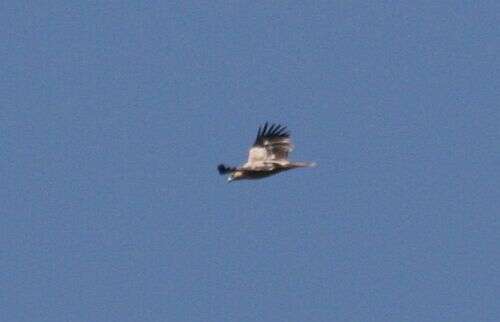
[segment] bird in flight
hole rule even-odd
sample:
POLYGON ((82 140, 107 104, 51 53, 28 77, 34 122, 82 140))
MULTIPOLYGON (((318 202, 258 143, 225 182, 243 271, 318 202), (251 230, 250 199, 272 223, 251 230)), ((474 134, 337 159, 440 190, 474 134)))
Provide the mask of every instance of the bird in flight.
POLYGON ((293 146, 291 142, 290 135, 285 126, 274 124, 270 125, 266 122, 264 126, 260 126, 258 130, 257 136, 253 145, 249 150, 248 161, 243 165, 239 167, 229 167, 223 164, 219 164, 217 169, 221 175, 229 174, 228 178, 228 182, 246 179, 258 179, 266 177, 285 171, 297 168, 316 166, 314 162, 290 162, 287 155, 293 150, 293 146))

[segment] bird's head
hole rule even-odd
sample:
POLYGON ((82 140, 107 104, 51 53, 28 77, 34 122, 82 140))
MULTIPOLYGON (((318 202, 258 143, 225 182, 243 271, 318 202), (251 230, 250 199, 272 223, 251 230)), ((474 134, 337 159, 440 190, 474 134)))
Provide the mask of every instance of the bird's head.
POLYGON ((231 173, 228 178, 227 181, 229 183, 236 180, 241 180, 243 176, 243 172, 241 171, 235 171, 231 173))

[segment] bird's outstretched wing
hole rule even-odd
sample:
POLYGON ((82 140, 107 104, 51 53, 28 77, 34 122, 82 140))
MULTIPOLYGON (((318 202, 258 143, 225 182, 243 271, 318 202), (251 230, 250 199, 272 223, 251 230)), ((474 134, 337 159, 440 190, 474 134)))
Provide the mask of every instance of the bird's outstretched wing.
POLYGON ((253 146, 250 150, 248 160, 244 167, 247 168, 266 168, 270 166, 274 163, 284 164, 288 163, 288 153, 293 150, 293 145, 292 145, 289 132, 286 131, 286 127, 276 124, 270 125, 269 127, 267 121, 264 126, 259 128, 258 133, 253 146))

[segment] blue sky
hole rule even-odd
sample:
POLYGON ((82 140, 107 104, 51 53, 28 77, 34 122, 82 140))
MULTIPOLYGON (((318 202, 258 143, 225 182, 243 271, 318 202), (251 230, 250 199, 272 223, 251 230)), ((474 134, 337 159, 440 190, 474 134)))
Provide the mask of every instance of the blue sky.
POLYGON ((499 100, 500 4, 496 1, 315 2, 306 5, 295 2, 101 2, 61 1, 39 2, 5 1, 0 6, 0 154, 0 243, 0 305, 4 321, 405 321, 500 321, 500 268, 500 201, 500 119, 499 100), (317 161, 318 168, 293 171, 260 181, 227 184, 216 172, 217 163, 242 164, 259 125, 268 120, 289 125, 296 147, 291 159, 317 161))

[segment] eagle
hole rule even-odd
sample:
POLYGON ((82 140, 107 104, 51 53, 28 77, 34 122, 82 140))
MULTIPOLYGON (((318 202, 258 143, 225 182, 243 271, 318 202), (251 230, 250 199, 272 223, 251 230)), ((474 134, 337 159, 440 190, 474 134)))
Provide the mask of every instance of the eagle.
POLYGON ((288 155, 294 148, 290 138, 290 134, 287 130, 287 127, 277 124, 269 125, 267 121, 263 126, 259 126, 257 136, 253 145, 249 150, 248 161, 243 165, 239 167, 230 167, 220 163, 217 168, 220 175, 224 175, 229 174, 228 178, 228 182, 246 179, 261 179, 284 171, 299 168, 316 166, 314 162, 289 162, 288 155))

